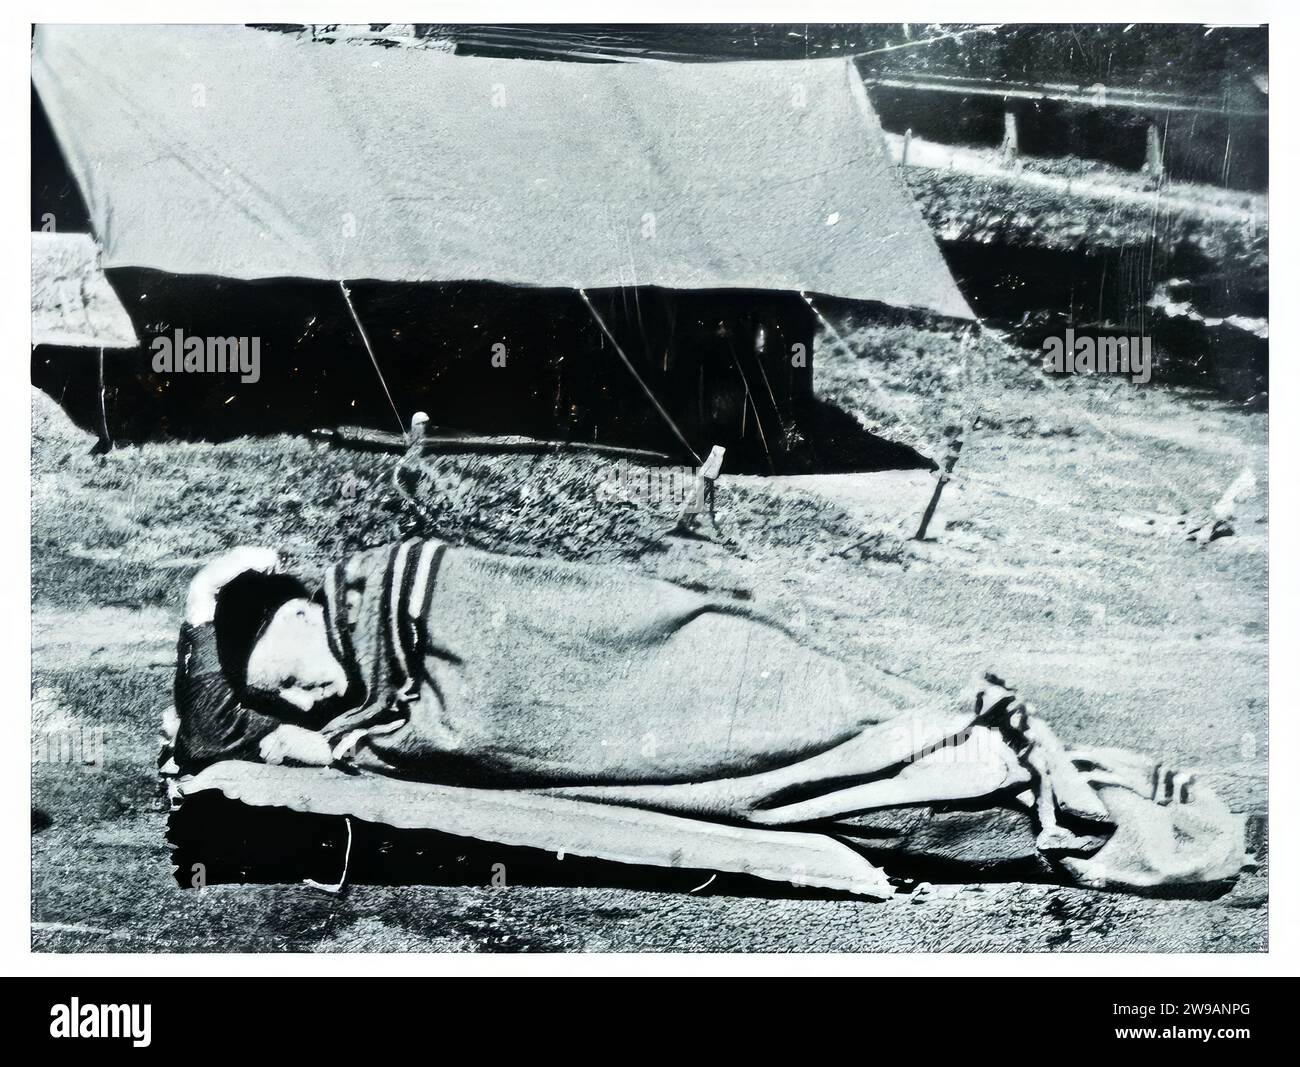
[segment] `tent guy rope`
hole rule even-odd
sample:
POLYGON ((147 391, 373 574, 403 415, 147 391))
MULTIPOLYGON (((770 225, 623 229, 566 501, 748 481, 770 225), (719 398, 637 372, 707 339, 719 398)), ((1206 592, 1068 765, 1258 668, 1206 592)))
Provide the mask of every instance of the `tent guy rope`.
POLYGON ((407 428, 399 412, 385 378, 376 357, 365 329, 356 311, 351 298, 350 292, 342 280, 337 283, 339 288, 385 393, 401 433, 406 434, 407 428))
POLYGON ((612 345, 637 383, 641 388, 658 413, 681 443, 694 458, 697 466, 703 465, 703 459, 693 447, 636 369, 606 323, 596 310, 584 288, 579 287, 577 291, 599 328, 612 345))

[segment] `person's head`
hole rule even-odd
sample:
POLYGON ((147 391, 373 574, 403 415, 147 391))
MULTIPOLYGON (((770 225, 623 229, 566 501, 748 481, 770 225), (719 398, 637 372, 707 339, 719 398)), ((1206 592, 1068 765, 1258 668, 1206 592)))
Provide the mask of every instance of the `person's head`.
POLYGON ((214 622, 220 661, 235 690, 247 699, 277 698, 305 713, 324 700, 343 695, 349 685, 346 672, 335 656, 330 645, 322 606, 312 601, 305 586, 292 576, 248 571, 227 583, 218 594, 214 622))

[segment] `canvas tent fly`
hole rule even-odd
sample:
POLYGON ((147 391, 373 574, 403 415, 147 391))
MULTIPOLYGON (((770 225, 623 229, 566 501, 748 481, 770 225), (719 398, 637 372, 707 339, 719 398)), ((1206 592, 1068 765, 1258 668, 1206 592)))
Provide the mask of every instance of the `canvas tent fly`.
MULTIPOLYGON (((456 333, 454 319, 531 320, 581 296, 576 319, 604 318, 603 330, 580 336, 558 327, 525 354, 537 365, 586 345, 610 366, 586 371, 602 395, 630 390, 643 419, 658 396, 697 450, 706 452, 719 420, 735 415, 725 404, 705 405, 711 352, 747 300, 808 316, 758 361, 775 412, 811 396, 811 374, 771 373, 813 326, 799 295, 869 301, 961 319, 972 317, 915 205, 893 170, 875 115, 851 60, 590 64, 468 57, 418 49, 330 46, 238 26, 44 26, 34 37, 33 81, 69 169, 84 197, 103 263, 133 312, 230 333, 271 284, 289 291, 243 332, 262 331, 264 362, 296 365, 329 358, 295 322, 276 329, 295 307, 341 311, 336 285, 365 295, 362 319, 379 313, 383 286, 402 286, 402 300, 441 308, 416 330, 408 317, 373 329, 377 362, 406 363, 464 397, 480 382, 430 364, 457 360, 437 344, 488 346, 481 320, 456 333), (671 398, 680 380, 698 379, 698 408, 671 398), (682 322, 702 324, 691 356, 682 322)), ((528 387, 578 415, 568 432, 590 432, 581 412, 596 401, 545 380, 528 387)), ((748 350, 765 323, 746 320, 726 341, 748 350)), ((352 339, 350 319, 338 317, 339 331, 352 339)))

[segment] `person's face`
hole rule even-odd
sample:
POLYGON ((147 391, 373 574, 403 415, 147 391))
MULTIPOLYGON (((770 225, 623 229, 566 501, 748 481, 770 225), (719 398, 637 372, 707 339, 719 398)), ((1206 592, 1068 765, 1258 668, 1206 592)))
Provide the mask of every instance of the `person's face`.
POLYGON ((277 696, 304 712, 330 697, 341 696, 347 688, 347 673, 332 653, 328 640, 323 607, 305 599, 293 599, 281 606, 254 647, 248 661, 247 680, 249 688, 260 693, 277 696))

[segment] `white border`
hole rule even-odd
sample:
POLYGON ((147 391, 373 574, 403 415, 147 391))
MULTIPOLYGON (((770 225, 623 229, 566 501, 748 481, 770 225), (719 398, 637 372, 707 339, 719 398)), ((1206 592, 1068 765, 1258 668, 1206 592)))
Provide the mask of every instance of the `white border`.
POLYGON ((1270 24, 1271 186, 1285 192, 1271 207, 1271 288, 1288 298, 1296 290, 1296 148, 1296 21, 1285 2, 1112 0, 1052 6, 1023 2, 844 3, 819 0, 665 0, 619 4, 614 17, 608 0, 476 3, 308 2, 243 3, 72 0, 7 6, 3 41, 4 137, 8 165, 0 173, 0 202, 9 206, 3 261, 5 387, 0 390, 0 495, 7 519, 0 534, 0 588, 10 612, 0 627, 0 673, 5 697, 0 772, 0 853, 9 876, 0 879, 0 966, 4 973, 50 975, 273 975, 698 974, 1043 975, 1294 975, 1300 967, 1300 924, 1297 920, 1296 777, 1288 765, 1296 746, 1300 693, 1296 597, 1300 592, 1300 566, 1294 553, 1300 513, 1289 461, 1298 459, 1296 394, 1300 363, 1289 350, 1297 309, 1287 298, 1272 306, 1270 330, 1279 359, 1272 364, 1271 508, 1270 579, 1271 646, 1284 651, 1270 666, 1270 699, 1271 924, 1269 953, 1248 955, 1132 954, 950 954, 720 955, 620 954, 526 956, 321 954, 317 955, 55 955, 30 953, 30 630, 26 613, 30 598, 29 239, 21 222, 30 201, 29 129, 29 25, 33 22, 594 22, 1162 22, 1270 24))

